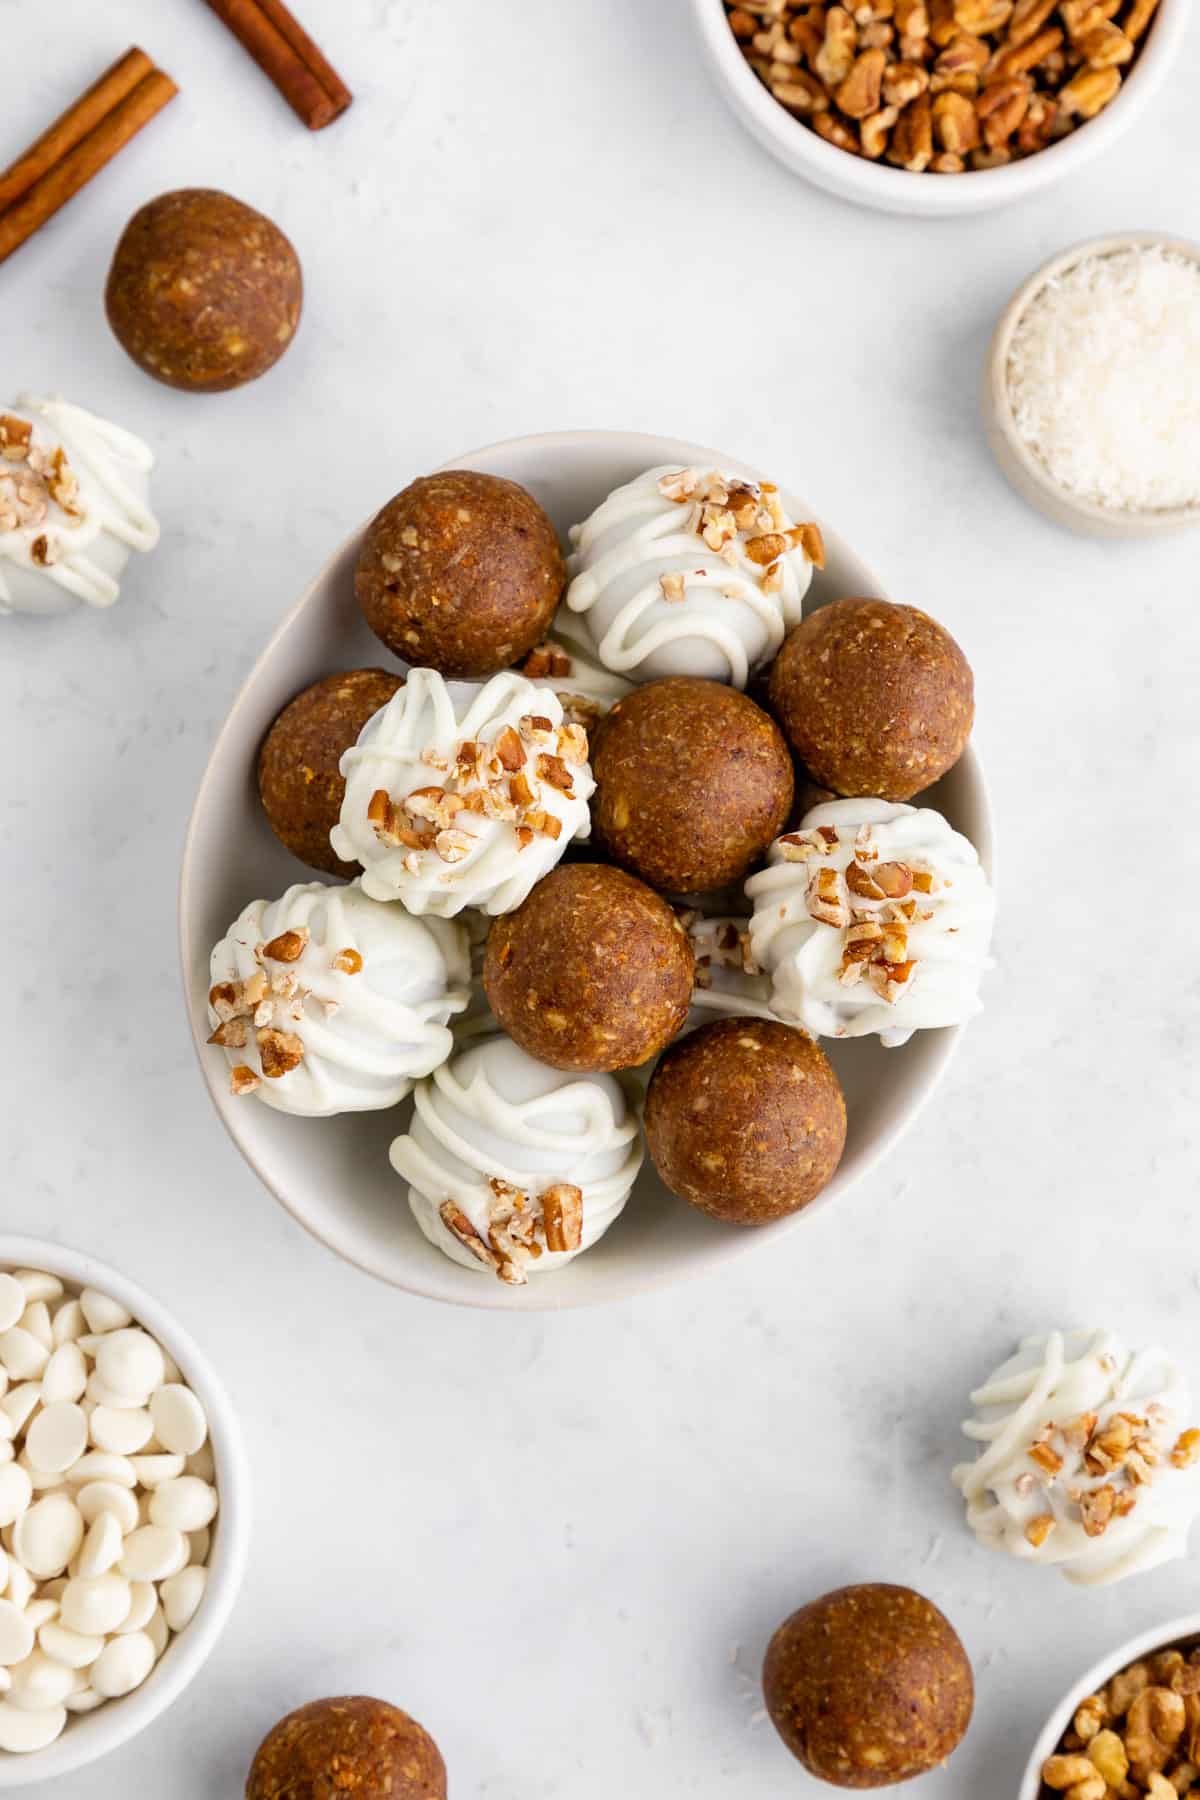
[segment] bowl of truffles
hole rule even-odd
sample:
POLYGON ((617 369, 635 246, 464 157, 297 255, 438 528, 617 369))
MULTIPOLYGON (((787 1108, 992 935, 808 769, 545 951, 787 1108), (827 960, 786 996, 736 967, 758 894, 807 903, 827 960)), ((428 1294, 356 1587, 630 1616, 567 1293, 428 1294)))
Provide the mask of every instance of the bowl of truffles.
POLYGON ((923 609, 888 601, 869 568, 788 489, 725 454, 671 439, 584 431, 513 440, 406 483, 344 544, 278 628, 232 707, 200 785, 184 849, 179 920, 187 1000, 203 1075, 225 1128, 266 1185, 304 1226, 346 1259, 408 1291, 491 1308, 562 1307, 617 1298, 708 1269, 832 1200, 876 1163, 927 1102, 981 996, 993 923, 991 814, 971 734, 974 706, 970 664, 950 633, 923 609))
POLYGON ((831 193, 881 210, 935 216, 962 215, 1022 200, 1078 170, 1117 141, 1147 108, 1175 57, 1186 30, 1190 0, 864 0, 861 5, 802 0, 692 0, 706 57, 727 104, 750 133, 785 165, 831 193))

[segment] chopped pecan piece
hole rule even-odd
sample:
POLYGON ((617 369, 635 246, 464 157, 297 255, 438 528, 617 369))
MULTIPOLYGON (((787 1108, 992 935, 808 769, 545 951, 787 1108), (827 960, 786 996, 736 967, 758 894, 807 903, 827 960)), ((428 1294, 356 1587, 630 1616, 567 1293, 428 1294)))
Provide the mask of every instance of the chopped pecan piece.
POLYGON ((546 1188, 540 1197, 543 1213, 547 1249, 553 1252, 576 1251, 582 1244, 583 1198, 581 1189, 574 1184, 558 1183, 546 1188))
POLYGON ((270 1079, 278 1079, 298 1067, 304 1056, 303 1041, 294 1033, 284 1032, 272 1027, 263 1027, 255 1033, 263 1075, 270 1079))
POLYGON ((260 1086, 260 1078, 248 1065, 238 1064, 230 1072, 230 1092, 236 1096, 241 1096, 252 1092, 260 1086))
POLYGON ((486 1244, 461 1208, 451 1200, 447 1200, 439 1207, 439 1213, 444 1225, 474 1258, 485 1266, 498 1270, 500 1259, 492 1249, 486 1244))
POLYGON ((332 958, 332 966, 335 970, 350 975, 355 975, 361 972, 363 965, 363 958, 359 951, 351 947, 347 947, 338 951, 332 958))
POLYGON ((309 942, 310 935, 306 926, 287 930, 278 935, 265 945, 262 954, 265 959, 282 963, 291 963, 300 959, 309 942))

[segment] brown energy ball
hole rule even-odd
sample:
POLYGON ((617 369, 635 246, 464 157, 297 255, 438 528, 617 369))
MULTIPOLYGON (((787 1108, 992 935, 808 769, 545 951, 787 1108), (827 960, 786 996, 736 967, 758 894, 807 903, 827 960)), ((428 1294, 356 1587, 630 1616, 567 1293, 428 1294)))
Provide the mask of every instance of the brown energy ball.
POLYGON ((942 626, 920 610, 874 599, 853 598, 836 601, 810 615, 789 635, 769 673, 770 706, 815 782, 845 797, 868 796, 903 802, 930 786, 959 760, 970 733, 974 715, 973 674, 958 644, 942 626))
POLYGON ((291 853, 314 869, 352 877, 359 867, 336 857, 328 838, 339 817, 346 784, 338 769, 341 755, 355 743, 365 723, 403 687, 403 676, 378 669, 362 669, 325 677, 297 695, 276 718, 261 746, 258 764, 259 793, 272 831, 291 853))
POLYGON ((942 1612, 911 1588, 868 1583, 836 1590, 798 1610, 778 1628, 768 1649, 762 1674, 766 1707, 785 1744, 813 1776, 839 1787, 863 1789, 892 1785, 925 1773, 946 1760, 965 1734, 972 1715, 974 1696, 972 1668, 960 1640, 942 1612))
POLYGON ((298 327, 302 303, 302 275, 296 252, 287 237, 268 218, 230 195, 211 189, 185 189, 164 194, 143 206, 128 223, 117 246, 107 280, 105 303, 110 327, 125 350, 145 372, 167 385, 187 391, 210 392, 236 388, 265 374, 286 350, 298 327))
POLYGON ((545 636, 565 586, 566 568, 553 525, 534 497, 516 483, 491 475, 457 469, 418 479, 385 505, 369 526, 355 573, 357 599, 369 626, 393 652, 413 665, 433 668, 446 676, 480 678, 512 665, 545 636))
POLYGON ((406 1713, 384 1702, 363 1696, 317 1700, 288 1715, 271 1730, 255 1755, 246 1786, 246 1800, 346 1800, 346 1796, 374 1800, 447 1800, 446 1768, 434 1740, 406 1713))
POLYGON ((593 804, 593 827, 598 842, 614 860, 665 892, 685 894, 715 889, 741 878, 783 828, 793 799, 793 766, 786 742, 772 719, 741 692, 710 680, 673 677, 649 682, 615 704, 593 738, 592 764, 597 786, 593 804))
POLYGON ((838 1165, 846 1137, 846 1112, 840 1084, 823 1051, 803 1033, 778 1022, 736 1017, 704 1025, 670 1048, 657 1067, 648 1087, 644 1120, 648 1150, 661 1178, 673 1192, 709 1215, 734 1224, 759 1225, 802 1209, 824 1188, 838 1165))
POLYGON ((483 974, 485 992, 498 1021, 520 1047, 541 1062, 563 1070, 610 1071, 640 1065, 671 1040, 687 1020, 695 963, 688 935, 670 906, 641 882, 613 867, 577 862, 559 866, 535 886, 520 908, 493 923, 487 941, 483 974))

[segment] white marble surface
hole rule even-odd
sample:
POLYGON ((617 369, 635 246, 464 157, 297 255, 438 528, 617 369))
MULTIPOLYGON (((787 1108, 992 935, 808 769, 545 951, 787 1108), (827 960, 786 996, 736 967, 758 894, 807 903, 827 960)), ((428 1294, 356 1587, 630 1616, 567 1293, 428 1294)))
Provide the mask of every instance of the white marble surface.
POLYGON ((459 1800, 606 1800, 614 1792, 759 1800, 811 1789, 760 1718, 752 1679, 770 1628, 795 1605, 838 1581, 882 1577, 923 1587, 959 1626, 978 1668, 978 1714, 964 1749, 921 1793, 1008 1800, 1048 1702, 1105 1645, 1200 1600, 1191 1564, 1097 1595, 986 1557, 967 1537, 948 1478, 965 1391, 1027 1329, 1094 1318, 1169 1340, 1200 1375, 1200 1245, 1194 1220, 1198 1135, 1195 785, 1200 645, 1196 541, 1125 548, 1066 537, 1025 510, 993 470, 976 424, 973 390, 991 322, 1017 280, 1071 238, 1132 225, 1197 232, 1193 145, 1197 31, 1159 107, 1120 151, 1019 212, 937 225, 854 212, 797 183, 746 141, 709 93, 684 0, 344 1, 305 9, 359 96, 346 120, 309 137, 201 4, 8 0, 3 146, 15 150, 132 39, 181 79, 182 99, 0 274, 7 387, 58 388, 145 434, 157 448, 164 543, 111 614, 0 623, 6 1183, 0 1223, 90 1247, 156 1290, 206 1342, 242 1405, 257 1485, 260 1530, 245 1598, 212 1664, 180 1706, 111 1762, 57 1784, 57 1800, 97 1800, 126 1791, 229 1800, 274 1716, 319 1693, 366 1689, 405 1705, 437 1734, 459 1800), (908 597, 947 621, 972 654, 1004 849, 999 967, 952 1079, 888 1167, 770 1256, 737 1261, 727 1276, 605 1313, 527 1319, 441 1310, 372 1285, 299 1234, 224 1141, 193 1066, 175 970, 174 889, 184 823, 213 732, 273 622, 344 532, 416 472, 489 438, 601 423, 694 436, 780 469, 908 597), (307 318, 289 356, 263 383, 227 397, 178 396, 138 374, 106 332, 99 293, 119 227, 156 190, 204 182, 232 189, 288 228, 306 264, 307 318))

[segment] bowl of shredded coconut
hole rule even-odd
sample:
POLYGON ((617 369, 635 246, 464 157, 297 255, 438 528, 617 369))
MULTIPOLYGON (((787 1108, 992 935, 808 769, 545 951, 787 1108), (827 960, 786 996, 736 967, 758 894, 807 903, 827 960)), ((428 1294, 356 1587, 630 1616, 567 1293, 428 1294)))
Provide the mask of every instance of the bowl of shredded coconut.
POLYGON ((985 369, 982 407, 989 439, 1003 473, 1025 499, 1058 523, 1099 536, 1140 537, 1200 524, 1200 244, 1144 232, 1083 242, 1044 265, 1018 292, 999 321, 985 369))

